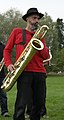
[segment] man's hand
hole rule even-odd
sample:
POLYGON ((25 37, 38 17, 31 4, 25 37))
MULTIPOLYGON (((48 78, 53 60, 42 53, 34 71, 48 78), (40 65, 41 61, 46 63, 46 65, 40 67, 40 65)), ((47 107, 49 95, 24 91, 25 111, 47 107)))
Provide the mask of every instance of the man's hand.
POLYGON ((12 72, 13 70, 14 72, 15 68, 13 64, 10 64, 7 69, 8 69, 8 71, 12 72))

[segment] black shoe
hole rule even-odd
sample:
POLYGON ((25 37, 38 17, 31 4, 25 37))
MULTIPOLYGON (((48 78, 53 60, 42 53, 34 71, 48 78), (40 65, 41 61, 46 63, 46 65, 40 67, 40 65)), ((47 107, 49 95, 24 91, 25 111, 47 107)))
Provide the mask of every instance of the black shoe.
POLYGON ((10 117, 8 113, 9 112, 5 112, 5 113, 1 115, 4 117, 10 117))
POLYGON ((25 116, 25 120, 26 119, 30 118, 30 115, 26 114, 25 116))
POLYGON ((44 119, 49 119, 49 116, 46 114, 42 116, 44 119))

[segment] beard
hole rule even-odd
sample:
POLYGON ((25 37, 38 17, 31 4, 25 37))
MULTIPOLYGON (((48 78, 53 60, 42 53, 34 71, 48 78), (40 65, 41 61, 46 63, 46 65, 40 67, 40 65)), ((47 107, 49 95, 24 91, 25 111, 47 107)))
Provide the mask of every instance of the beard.
POLYGON ((30 21, 29 21, 31 25, 31 31, 33 31, 37 30, 39 24, 37 23, 39 22, 33 23, 30 21))

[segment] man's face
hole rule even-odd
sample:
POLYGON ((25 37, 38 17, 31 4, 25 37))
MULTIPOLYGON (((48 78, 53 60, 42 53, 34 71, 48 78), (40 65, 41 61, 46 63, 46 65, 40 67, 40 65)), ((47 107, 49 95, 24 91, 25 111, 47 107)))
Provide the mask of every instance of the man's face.
POLYGON ((27 22, 30 24, 31 28, 32 31, 36 30, 38 28, 39 20, 39 16, 37 15, 31 15, 33 16, 29 16, 27 19, 27 22))

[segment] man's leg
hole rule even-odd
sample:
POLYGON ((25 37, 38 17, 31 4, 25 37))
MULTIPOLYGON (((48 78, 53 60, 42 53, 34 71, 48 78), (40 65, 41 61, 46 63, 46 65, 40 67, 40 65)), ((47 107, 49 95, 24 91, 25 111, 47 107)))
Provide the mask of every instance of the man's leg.
POLYGON ((6 116, 4 117, 9 116, 8 113, 8 111, 7 100, 7 96, 5 92, 0 88, 0 98, 1 110, 1 115, 6 116))
POLYGON ((34 73, 33 87, 33 105, 30 117, 30 120, 40 120, 40 114, 42 109, 44 105, 44 101, 45 91, 45 87, 44 87, 46 80, 45 82, 46 76, 46 74, 42 73, 34 73))
POLYGON ((3 75, 0 79, 0 98, 1 110, 1 115, 5 116, 6 117, 10 116, 8 114, 8 109, 7 100, 7 96, 6 92, 3 91, 3 89, 1 89, 2 82, 4 78, 3 79, 3 75))
POLYGON ((31 83, 32 79, 31 74, 30 74, 27 72, 23 72, 17 81, 17 96, 16 100, 14 113, 13 118, 13 120, 25 120, 25 115, 24 117, 25 111, 26 106, 29 101, 30 96, 29 98, 31 91, 31 83))

